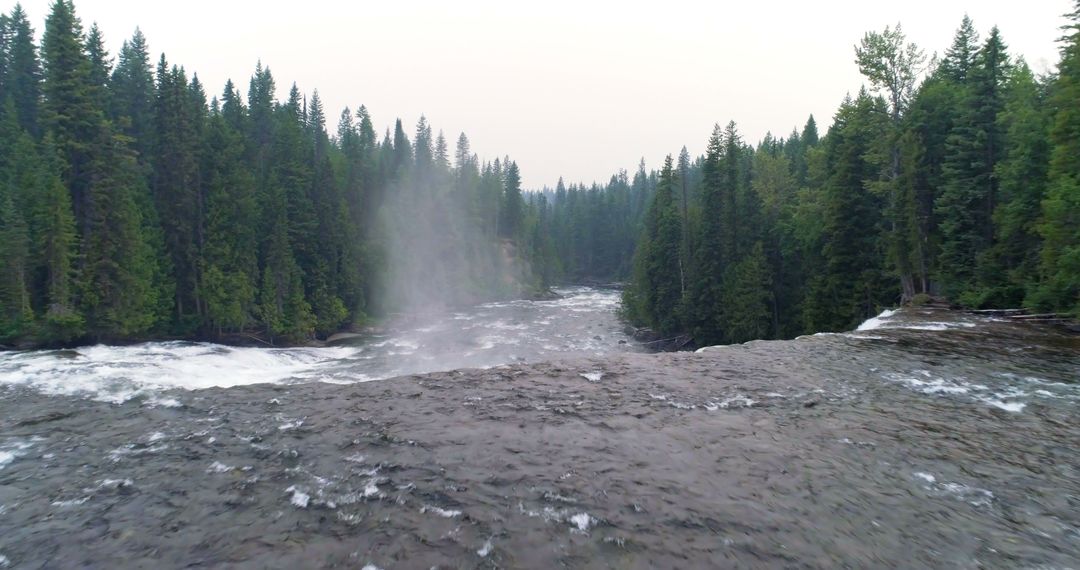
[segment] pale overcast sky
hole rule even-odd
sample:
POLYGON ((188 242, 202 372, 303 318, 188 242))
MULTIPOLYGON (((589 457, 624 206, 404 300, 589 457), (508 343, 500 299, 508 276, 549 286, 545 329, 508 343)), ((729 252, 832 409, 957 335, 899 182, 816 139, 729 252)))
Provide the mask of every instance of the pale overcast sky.
MULTIPOLYGON (((712 1, 596 2, 587 0, 528 2, 395 0, 382 2, 190 0, 76 0, 76 9, 86 28, 96 20, 104 32, 112 55, 138 25, 147 36, 155 62, 159 54, 199 75, 210 94, 219 94, 226 79, 232 78, 246 95, 248 81, 259 58, 271 68, 283 97, 294 80, 305 93, 317 88, 327 107, 331 131, 342 108, 367 105, 380 132, 401 116, 410 134, 422 113, 453 142, 465 130, 475 152, 488 159, 508 154, 519 163, 526 187, 552 186, 561 174, 569 181, 603 181, 620 168, 633 171, 642 156, 651 168, 685 144, 694 156, 701 152, 714 123, 735 119, 747 141, 756 142, 769 131, 784 136, 814 113, 823 134, 844 94, 857 91, 863 82, 853 61, 853 46, 865 32, 901 22, 909 37, 929 52, 944 52, 966 11, 984 36, 995 23, 1013 54, 1024 54, 1036 71, 1051 70, 1058 61, 1056 39, 1072 0, 909 0, 889 3, 853 0, 730 2, 712 1)), ((51 0, 23 0, 39 36, 51 0)))

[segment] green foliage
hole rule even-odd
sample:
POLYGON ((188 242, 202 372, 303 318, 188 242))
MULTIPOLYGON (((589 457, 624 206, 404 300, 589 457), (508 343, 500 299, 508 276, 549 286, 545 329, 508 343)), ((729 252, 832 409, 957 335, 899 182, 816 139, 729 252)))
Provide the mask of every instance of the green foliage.
POLYGON ((1022 61, 1012 61, 996 28, 980 43, 974 24, 966 16, 943 58, 922 80, 923 53, 896 28, 866 34, 855 50, 857 66, 882 99, 865 92, 844 101, 823 138, 813 117, 785 139, 767 135, 755 148, 743 143, 734 122, 714 129, 701 158, 684 151, 657 171, 618 172, 604 184, 559 184, 540 193, 523 192, 518 164, 507 157, 483 163, 462 133, 452 154, 445 138, 422 117, 411 142, 400 120, 380 139, 366 108, 344 111, 331 137, 319 92, 306 96, 295 85, 281 102, 269 67, 257 64, 244 102, 232 81, 210 102, 198 77, 162 58, 152 70, 147 39, 138 31, 119 49, 115 70, 98 27, 85 32, 70 0, 54 0, 38 47, 27 15, 17 6, 0 20, 0 342, 56 344, 162 336, 211 337, 247 331, 297 343, 392 312, 517 294, 567 281, 630 281, 624 295, 627 317, 666 334, 690 332, 700 344, 789 337, 820 330, 843 330, 897 300, 923 301, 940 294, 970 306, 1027 306, 1080 311, 1080 8, 1067 27, 1058 76, 1037 79, 1022 61))
POLYGON ((83 313, 86 317, 88 333, 97 340, 111 340, 144 336, 165 316, 160 313, 154 277, 157 272, 158 256, 148 236, 139 204, 139 194, 146 192, 140 169, 124 137, 112 133, 107 124, 103 123, 96 147, 97 152, 91 170, 86 202, 87 210, 79 288, 83 313))
POLYGON ((856 48, 856 62, 861 73, 868 78, 875 88, 885 90, 889 98, 890 109, 894 120, 898 120, 911 99, 918 75, 925 60, 925 56, 915 43, 908 43, 898 23, 895 29, 886 28, 883 32, 868 32, 856 48))
POLYGON ((665 334, 679 332, 681 325, 679 310, 683 295, 680 274, 681 242, 683 238, 681 215, 675 196, 675 187, 677 180, 671 155, 667 158, 645 220, 645 229, 635 262, 635 276, 627 298, 633 311, 658 332, 665 334))
POLYGON ((723 285, 723 299, 725 334, 726 342, 740 343, 756 339, 767 338, 773 328, 772 300, 770 292, 771 286, 771 273, 767 264, 762 243, 758 241, 748 255, 730 267, 725 273, 723 285))
POLYGON ((1052 90, 1051 106, 1054 110, 1050 138, 1051 150, 1046 199, 1042 203, 1042 215, 1037 227, 1043 242, 1040 264, 1041 281, 1030 300, 1032 304, 1080 313, 1080 3, 1078 3, 1066 28, 1067 34, 1063 40, 1062 55, 1058 79, 1052 90))
POLYGON ((0 342, 16 339, 28 333, 27 329, 33 322, 28 285, 29 247, 29 230, 9 192, 0 192, 0 342))
POLYGON ((990 262, 992 258, 986 254, 994 242, 993 214, 998 200, 999 182, 994 170, 1004 154, 1005 145, 999 117, 1005 106, 1005 83, 1008 76, 1009 64, 1004 45, 995 27, 986 43, 977 53, 962 92, 957 119, 946 141, 942 190, 936 204, 936 213, 940 219, 941 240, 940 267, 944 293, 949 296, 970 298, 969 288, 978 283, 978 273, 993 273, 997 268, 980 268, 980 264, 990 262))

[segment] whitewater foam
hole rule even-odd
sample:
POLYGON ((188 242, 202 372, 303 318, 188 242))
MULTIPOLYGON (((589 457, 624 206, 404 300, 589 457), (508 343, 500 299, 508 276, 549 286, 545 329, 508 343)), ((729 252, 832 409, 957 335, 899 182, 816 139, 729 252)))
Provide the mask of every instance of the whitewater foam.
POLYGON ((421 514, 431 513, 444 518, 451 518, 460 517, 463 513, 459 510, 449 510, 434 506, 426 505, 423 505, 420 510, 421 514))
MULTIPOLYGON (((94 399, 114 403, 122 403, 141 395, 174 388, 192 390, 284 381, 351 354, 356 350, 342 347, 281 349, 229 347, 207 343, 164 342, 127 346, 98 345, 81 348, 76 351, 41 351, 0 354, 0 383, 28 385, 42 392, 53 395, 89 396, 94 399)), ((145 404, 152 407, 177 407, 182 404, 176 398, 159 398, 150 396, 145 404)))
POLYGON ((259 347, 233 347, 209 343, 173 341, 121 346, 94 345, 72 350, 49 350, 0 353, 0 386, 25 386, 45 394, 81 397, 120 405, 134 399, 147 408, 178 409, 191 403, 178 390, 196 390, 266 383, 316 382, 350 384, 406 375, 464 368, 485 368, 510 362, 546 360, 559 353, 592 353, 599 355, 635 349, 614 315, 619 302, 618 292, 581 288, 559 289, 564 298, 551 301, 516 301, 486 304, 479 309, 436 316, 434 321, 408 324, 396 331, 330 347, 267 348, 259 347))
POLYGON ((900 309, 892 309, 890 310, 886 310, 877 316, 869 319, 862 323, 856 330, 859 331, 867 331, 879 329, 884 327, 889 319, 898 313, 900 309))
POLYGON ((292 496, 290 500, 291 504, 299 508, 307 508, 310 501, 310 495, 295 486, 291 486, 284 491, 287 493, 292 493, 292 496))
POLYGON ((0 470, 4 469, 4 467, 11 463, 17 458, 24 455, 27 450, 34 446, 34 442, 15 440, 4 444, 0 444, 0 470))

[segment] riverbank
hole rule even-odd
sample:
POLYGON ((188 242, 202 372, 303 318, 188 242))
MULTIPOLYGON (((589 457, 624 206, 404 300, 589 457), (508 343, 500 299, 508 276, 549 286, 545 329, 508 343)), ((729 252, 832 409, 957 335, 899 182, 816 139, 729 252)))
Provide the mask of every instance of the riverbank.
MULTIPOLYGON (((130 346, 151 342, 204 342, 236 347, 299 348, 322 348, 344 340, 368 337, 385 333, 389 327, 430 318, 433 313, 442 314, 465 308, 473 305, 457 305, 453 306, 441 306, 438 310, 408 314, 396 313, 373 319, 369 319, 362 324, 343 327, 321 339, 315 336, 299 340, 270 335, 264 331, 254 330, 216 334, 169 335, 146 335, 128 338, 94 340, 83 338, 66 343, 42 343, 29 338, 10 344, 0 343, 0 352, 51 349, 73 349, 101 344, 113 346, 130 346)), ((475 303, 512 301, 517 300, 548 301, 561 299, 561 295, 551 288, 533 291, 524 296, 497 297, 475 303)))

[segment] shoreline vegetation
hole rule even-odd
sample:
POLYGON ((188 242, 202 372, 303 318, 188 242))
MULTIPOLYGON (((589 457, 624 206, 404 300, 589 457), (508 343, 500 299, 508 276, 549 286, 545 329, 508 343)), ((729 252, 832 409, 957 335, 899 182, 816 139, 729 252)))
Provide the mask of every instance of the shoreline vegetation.
MULTIPOLYGON (((73 349, 100 344, 112 346, 128 346, 151 342, 205 342, 234 347, 292 348, 303 347, 319 348, 333 345, 339 342, 361 338, 386 331, 387 327, 401 319, 409 320, 423 317, 424 313, 408 314, 397 313, 388 315, 359 324, 339 329, 321 338, 316 337, 299 340, 292 340, 285 338, 274 339, 266 336, 263 330, 236 331, 216 336, 151 336, 103 342, 75 342, 64 344, 35 344, 27 340, 17 345, 0 344, 0 352, 51 349, 73 349)), ((514 300, 549 301, 564 298, 550 288, 533 291, 526 295, 485 300, 482 302, 494 302, 514 300)), ((473 306, 473 304, 461 304, 441 307, 436 312, 446 312, 473 306)))
POLYGON ((690 337, 700 346, 848 330, 887 307, 944 297, 967 309, 1025 308, 1037 314, 1080 314, 1080 1, 1065 27, 1057 73, 1036 75, 994 26, 984 39, 966 16, 944 54, 930 56, 907 40, 899 26, 865 34, 853 54, 867 85, 844 99, 824 135, 813 117, 785 138, 769 134, 755 146, 745 142, 735 122, 715 126, 704 156, 668 156, 660 170, 619 171, 605 184, 565 184, 523 192, 518 164, 508 156, 481 161, 464 133, 449 139, 421 117, 410 138, 400 120, 380 135, 366 106, 343 110, 333 129, 317 90, 306 93, 294 84, 283 102, 269 67, 258 62, 244 94, 231 80, 213 96, 195 74, 150 53, 148 41, 138 29, 114 57, 96 23, 85 30, 71 0, 54 0, 40 39, 18 4, 0 20, 0 345, 51 346, 150 339, 244 339, 298 345, 385 320, 395 314, 527 295, 559 283, 625 283, 623 318, 664 338, 690 337))
POLYGON ((692 160, 685 150, 675 159, 667 157, 645 211, 624 301, 627 318, 667 339, 689 334, 697 345, 732 344, 757 339, 784 339, 812 333, 848 331, 887 307, 941 305, 973 310, 1024 309, 1034 321, 1065 321, 1080 314, 1080 5, 1077 1, 1060 40, 1061 60, 1056 73, 1037 76, 1020 56, 1011 53, 997 26, 983 38, 966 16, 944 54, 930 56, 906 39, 900 26, 869 33, 854 47, 855 62, 867 82, 857 94, 846 96, 823 137, 813 117, 785 139, 768 135, 755 147, 745 143, 734 122, 715 127, 704 157, 692 160))
POLYGON ((148 39, 137 29, 116 55, 106 52, 103 32, 96 24, 85 29, 70 0, 55 0, 39 39, 21 5, 0 17, 0 285, 0 344, 55 346, 155 338, 256 338, 299 344, 403 312, 545 291, 557 278, 540 260, 547 256, 545 205, 523 197, 518 165, 508 157, 480 160, 464 134, 450 140, 421 117, 411 138, 400 120, 380 136, 366 107, 343 110, 334 129, 317 91, 303 92, 294 84, 284 102, 276 98, 277 82, 269 68, 259 62, 244 94, 231 80, 214 96, 193 72, 150 54, 148 39))

